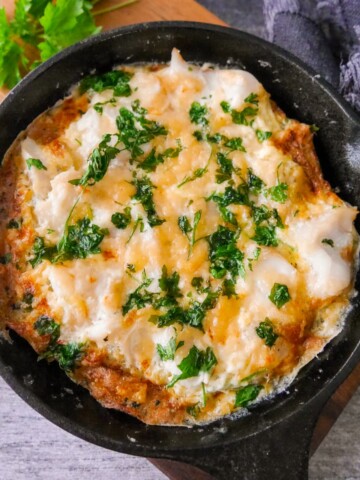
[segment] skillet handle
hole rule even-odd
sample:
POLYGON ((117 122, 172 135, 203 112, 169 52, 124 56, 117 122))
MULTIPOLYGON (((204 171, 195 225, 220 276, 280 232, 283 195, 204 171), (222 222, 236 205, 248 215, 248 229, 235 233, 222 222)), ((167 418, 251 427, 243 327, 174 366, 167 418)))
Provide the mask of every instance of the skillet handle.
POLYGON ((297 413, 264 431, 256 434, 233 445, 213 448, 203 452, 195 452, 187 458, 181 458, 185 462, 193 464, 211 475, 217 480, 308 480, 308 467, 310 444, 315 426, 320 410, 313 405, 310 411, 306 409, 297 413))

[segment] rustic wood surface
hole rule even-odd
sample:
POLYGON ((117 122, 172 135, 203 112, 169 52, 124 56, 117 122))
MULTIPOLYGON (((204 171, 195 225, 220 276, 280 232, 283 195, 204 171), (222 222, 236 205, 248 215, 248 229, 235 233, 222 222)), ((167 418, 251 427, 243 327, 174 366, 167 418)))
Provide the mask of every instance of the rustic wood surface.
MULTIPOLYGON (((194 471, 183 465, 157 460, 151 460, 167 477, 152 467, 146 460, 110 452, 87 444, 75 438, 51 425, 28 407, 0 380, 0 479, 5 480, 72 479, 75 472, 78 480, 86 479, 90 475, 95 477, 96 472, 109 480, 117 478, 152 480, 162 480, 166 478, 173 480, 205 480, 210 477, 194 471), (52 459, 50 468, 48 462, 48 458, 52 459)), ((310 462, 310 477, 314 480, 333 479, 360 480, 360 436, 356 427, 359 423, 360 392, 358 392, 333 430, 310 462)), ((129 24, 160 20, 193 20, 221 24, 226 23, 193 0, 142 0, 124 9, 104 15, 99 15, 97 21, 107 29, 129 24)), ((221 2, 214 0, 200 0, 202 4, 212 9, 225 20, 235 26, 259 35, 265 34, 262 23, 261 0, 228 0, 221 2)), ((360 365, 328 402, 317 424, 312 444, 312 453, 316 450, 360 384, 360 365)), ((14 0, 3 0, 0 5, 4 5, 11 16, 14 0)), ((110 6, 119 0, 106 0, 101 3, 101 8, 110 6)))

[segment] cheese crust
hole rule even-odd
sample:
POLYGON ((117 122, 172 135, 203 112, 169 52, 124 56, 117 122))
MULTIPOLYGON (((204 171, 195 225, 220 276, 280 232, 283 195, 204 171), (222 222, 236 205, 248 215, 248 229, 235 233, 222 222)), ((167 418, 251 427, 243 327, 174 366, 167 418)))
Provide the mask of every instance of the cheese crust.
POLYGON ((352 294, 358 238, 353 225, 357 210, 340 199, 323 178, 313 144, 312 127, 287 118, 256 79, 245 71, 190 65, 174 49, 170 65, 128 66, 115 70, 122 73, 120 91, 99 77, 74 88, 71 95, 37 118, 16 140, 3 161, 1 180, 1 305, 3 313, 0 327, 18 332, 44 359, 57 360, 73 380, 87 388, 102 405, 124 411, 149 424, 184 425, 211 421, 228 414, 243 412, 248 405, 285 388, 303 365, 313 359, 342 328, 342 320, 352 294))

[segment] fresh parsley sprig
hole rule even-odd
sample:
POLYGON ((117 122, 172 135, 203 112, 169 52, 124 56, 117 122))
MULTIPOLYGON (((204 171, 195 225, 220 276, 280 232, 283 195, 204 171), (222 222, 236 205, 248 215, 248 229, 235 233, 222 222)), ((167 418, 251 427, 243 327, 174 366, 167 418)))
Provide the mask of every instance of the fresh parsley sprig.
MULTIPOLYGON (((19 82, 22 77, 38 65, 63 49, 89 36, 100 32, 101 28, 96 26, 94 18, 97 14, 106 13, 106 9, 94 12, 93 7, 99 1, 78 0, 16 0, 14 18, 9 21, 4 8, 0 8, 0 87, 12 88, 19 82)), ((120 8, 133 3, 137 0, 128 0, 110 7, 113 9, 120 8)))
POLYGON ((196 231, 198 226, 201 219, 202 211, 200 210, 194 214, 193 226, 190 222, 187 216, 182 216, 178 217, 178 225, 183 234, 185 235, 189 243, 188 255, 188 259, 190 258, 193 248, 195 244, 200 238, 196 239, 196 231))

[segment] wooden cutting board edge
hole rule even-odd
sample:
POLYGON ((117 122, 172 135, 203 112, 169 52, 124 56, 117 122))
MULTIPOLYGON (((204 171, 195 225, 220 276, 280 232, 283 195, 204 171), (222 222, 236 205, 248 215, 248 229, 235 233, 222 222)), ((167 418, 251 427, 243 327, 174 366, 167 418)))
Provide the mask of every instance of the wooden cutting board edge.
MULTIPOLYGON (((140 0, 134 4, 122 9, 106 14, 97 16, 97 23, 107 30, 121 26, 152 21, 170 20, 197 21, 222 25, 227 24, 194 0, 184 0, 180 2, 172 0, 140 0)), ((327 434, 360 384, 360 363, 326 404, 318 421, 315 429, 311 446, 311 454, 313 454, 327 434)), ((148 460, 172 480, 209 480, 211 477, 197 469, 177 462, 155 459, 148 460)), ((0 6, 4 6, 10 17, 14 9, 15 0, 1 0, 0 6)), ((106 8, 116 4, 120 0, 103 0, 98 8, 106 8)), ((0 101, 2 92, 0 90, 0 101)))

